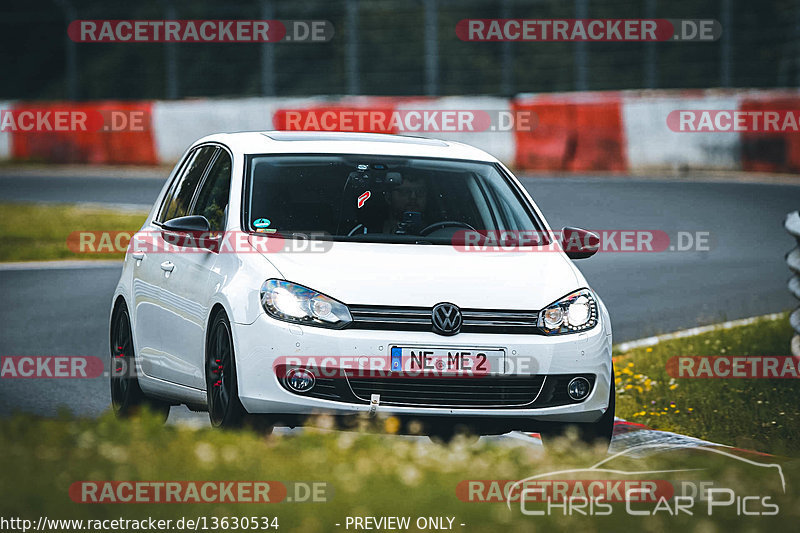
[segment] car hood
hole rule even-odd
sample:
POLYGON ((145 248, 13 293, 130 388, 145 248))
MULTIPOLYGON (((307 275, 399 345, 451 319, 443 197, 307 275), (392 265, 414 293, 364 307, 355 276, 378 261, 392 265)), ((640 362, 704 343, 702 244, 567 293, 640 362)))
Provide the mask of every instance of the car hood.
POLYGON ((552 251, 482 252, 464 252, 447 245, 418 245, 333 242, 326 252, 261 253, 287 280, 300 284, 352 305, 432 306, 442 302, 450 302, 464 308, 507 309, 540 309, 581 286, 582 280, 577 277, 568 259, 561 253, 552 251))

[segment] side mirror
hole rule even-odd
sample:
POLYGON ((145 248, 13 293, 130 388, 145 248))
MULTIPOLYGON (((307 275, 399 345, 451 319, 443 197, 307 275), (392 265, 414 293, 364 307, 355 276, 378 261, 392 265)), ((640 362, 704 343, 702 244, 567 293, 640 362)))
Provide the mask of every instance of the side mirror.
POLYGON ((191 215, 175 218, 167 221, 163 223, 162 228, 168 231, 180 233, 203 232, 210 232, 210 223, 204 216, 198 215, 191 215))
POLYGON ((571 227, 564 227, 561 232, 561 245, 563 250, 570 259, 584 259, 592 256, 597 252, 600 246, 600 237, 594 233, 583 229, 571 227))
POLYGON ((195 248, 206 248, 213 251, 219 242, 219 238, 213 236, 210 231, 210 223, 204 216, 196 215, 192 215, 175 218, 167 221, 162 224, 162 237, 167 243, 177 246, 195 248))

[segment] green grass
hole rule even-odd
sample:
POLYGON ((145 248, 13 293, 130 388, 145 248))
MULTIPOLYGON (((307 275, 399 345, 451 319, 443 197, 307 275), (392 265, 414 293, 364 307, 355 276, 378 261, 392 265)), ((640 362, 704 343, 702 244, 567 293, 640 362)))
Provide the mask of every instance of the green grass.
POLYGON ((778 320, 765 319, 753 324, 727 329, 720 329, 701 335, 662 342, 652 347, 634 349, 615 357, 618 416, 659 429, 673 431, 721 443, 762 451, 797 456, 800 451, 800 404, 797 400, 797 379, 673 379, 666 371, 666 361, 672 356, 788 356, 792 331, 786 315, 778 320))
MULTIPOLYGON (((276 435, 267 438, 247 431, 237 432, 160 425, 155 419, 118 421, 109 415, 96 420, 14 418, 0 420, 0 444, 4 461, 0 494, 0 515, 37 520, 38 516, 75 519, 154 518, 257 516, 279 517, 280 531, 344 531, 346 516, 455 516, 455 531, 671 531, 680 528, 711 530, 760 530, 791 531, 800 516, 797 494, 800 472, 798 463, 783 462, 788 488, 784 495, 776 469, 759 468, 727 457, 686 450, 651 455, 645 458, 619 458, 606 466, 627 470, 697 469, 688 472, 639 475, 636 479, 659 479, 671 481, 714 481, 714 486, 734 489, 737 495, 767 496, 780 507, 779 517, 739 517, 733 505, 708 517, 703 502, 695 502, 694 515, 633 517, 626 514, 624 504, 614 504, 611 516, 565 516, 557 509, 552 516, 525 516, 516 502, 509 510, 504 503, 469 502, 459 499, 455 489, 462 480, 514 480, 558 470, 589 467, 600 456, 569 442, 550 456, 527 444, 480 443, 472 445, 461 439, 446 448, 424 439, 356 432, 305 431, 300 435, 276 435), (280 481, 327 482, 329 501, 313 503, 227 504, 98 504, 74 503, 67 494, 74 481, 128 481, 221 480, 280 481)), ((626 479, 621 475, 596 473, 582 479, 626 479)), ((652 509, 654 504, 634 504, 635 509, 652 509)), ((569 475, 559 474, 550 479, 569 479, 569 475)))
POLYGON ((88 231, 121 231, 134 232, 140 228, 146 217, 146 213, 121 213, 111 210, 80 207, 68 205, 20 204, 2 203, 0 207, 0 261, 36 261, 70 259, 118 259, 124 257, 124 253, 76 253, 67 246, 67 239, 73 232, 88 231))

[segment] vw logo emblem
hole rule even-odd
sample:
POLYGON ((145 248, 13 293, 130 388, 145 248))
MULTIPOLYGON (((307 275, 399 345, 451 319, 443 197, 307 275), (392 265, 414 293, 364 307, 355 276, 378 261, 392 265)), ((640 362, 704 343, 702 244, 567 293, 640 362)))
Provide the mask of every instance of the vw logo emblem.
POLYGON ((432 316, 433 332, 438 334, 447 336, 459 333, 462 323, 462 315, 460 310, 456 305, 449 303, 440 303, 433 307, 432 316))

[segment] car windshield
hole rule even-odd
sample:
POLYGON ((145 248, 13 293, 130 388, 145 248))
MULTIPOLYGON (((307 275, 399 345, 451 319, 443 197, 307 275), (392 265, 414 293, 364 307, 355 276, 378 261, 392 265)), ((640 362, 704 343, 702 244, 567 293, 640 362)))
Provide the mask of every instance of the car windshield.
POLYGON ((514 235, 521 232, 537 235, 536 240, 541 241, 541 227, 501 169, 492 163, 457 160, 387 156, 335 155, 261 155, 249 157, 245 205, 246 228, 252 232, 288 234, 298 233, 345 241, 435 244, 447 244, 463 240, 466 234, 483 235, 502 232, 514 235))

